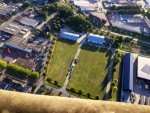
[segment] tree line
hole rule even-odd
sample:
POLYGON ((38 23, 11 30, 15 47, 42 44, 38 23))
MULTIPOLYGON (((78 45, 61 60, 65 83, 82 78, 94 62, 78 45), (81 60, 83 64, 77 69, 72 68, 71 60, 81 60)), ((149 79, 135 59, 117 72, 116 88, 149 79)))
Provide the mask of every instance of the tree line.
POLYGON ((139 6, 136 5, 132 6, 117 6, 113 5, 113 6, 108 9, 111 10, 115 10, 120 14, 143 14, 143 15, 148 17, 150 20, 150 11, 149 9, 146 13, 144 9, 139 6))
POLYGON ((90 21, 86 16, 82 14, 77 14, 79 15, 74 14, 74 11, 73 13, 72 9, 69 8, 64 6, 61 6, 58 11, 60 15, 60 17, 64 19, 65 20, 66 20, 64 23, 69 26, 69 27, 75 31, 80 32, 86 31, 90 31, 92 29, 92 25, 90 21))
POLYGON ((0 67, 1 69, 5 69, 6 67, 6 70, 16 75, 23 76, 21 77, 27 78, 28 77, 34 79, 38 79, 40 76, 38 72, 34 71, 33 72, 28 69, 23 68, 15 64, 7 64, 5 61, 1 60, 0 61, 0 67))

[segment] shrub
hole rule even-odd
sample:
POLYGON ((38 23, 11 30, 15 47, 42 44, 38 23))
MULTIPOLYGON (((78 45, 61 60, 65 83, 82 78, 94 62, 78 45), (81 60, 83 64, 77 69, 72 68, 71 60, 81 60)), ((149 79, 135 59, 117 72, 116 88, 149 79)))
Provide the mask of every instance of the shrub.
POLYGON ((49 60, 48 61, 47 59, 46 64, 49 64, 49 60))
POLYGON ((46 92, 46 89, 44 88, 42 88, 40 89, 42 93, 46 92))
POLYGON ((82 95, 82 91, 81 88, 78 92, 79 95, 82 95))
POLYGON ((113 70, 114 73, 116 71, 116 67, 114 67, 113 70))
POLYGON ((111 85, 112 88, 113 86, 114 88, 115 84, 112 80, 111 85))
POLYGON ((114 81, 115 85, 117 85, 118 81, 116 78, 114 81))
POLYGON ((114 87, 112 87, 112 93, 116 92, 118 89, 116 86, 114 87))
POLYGON ((5 61, 1 60, 0 61, 0 68, 6 68, 7 64, 5 61))
POLYGON ((51 50, 49 52, 51 55, 53 51, 51 50))
POLYGON ((74 93, 75 92, 74 88, 71 88, 70 91, 74 93))
POLYGON ((30 73, 29 77, 33 79, 38 79, 40 76, 38 72, 33 71, 33 72, 30 73))
POLYGON ((51 78, 47 78, 47 82, 51 83, 52 79, 51 78))
POLYGON ((87 93, 87 97, 90 98, 91 94, 89 93, 87 93))
POLYGON ((96 95, 95 100, 99 100, 99 96, 97 96, 96 95))
POLYGON ((53 82, 55 83, 53 84, 58 85, 58 82, 56 81, 53 82))

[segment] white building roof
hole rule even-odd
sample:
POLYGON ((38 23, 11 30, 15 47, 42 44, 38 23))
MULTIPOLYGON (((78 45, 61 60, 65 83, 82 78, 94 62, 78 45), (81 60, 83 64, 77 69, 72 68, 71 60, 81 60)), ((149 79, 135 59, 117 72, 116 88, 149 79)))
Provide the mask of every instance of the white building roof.
POLYGON ((20 24, 21 23, 28 26, 35 27, 38 23, 39 22, 35 20, 30 18, 24 17, 20 20, 20 24))
POLYGON ((63 32, 61 35, 62 38, 68 39, 72 40, 77 41, 77 39, 78 39, 80 35, 72 33, 67 32, 63 32))
POLYGON ((93 34, 89 34, 88 37, 88 42, 96 43, 101 44, 103 44, 104 40, 105 37, 103 36, 93 34))
POLYGON ((140 79, 141 78, 145 79, 150 80, 150 57, 148 57, 138 56, 138 70, 137 75, 140 79))
POLYGON ((74 1, 74 5, 79 6, 89 6, 90 5, 89 1, 74 1))

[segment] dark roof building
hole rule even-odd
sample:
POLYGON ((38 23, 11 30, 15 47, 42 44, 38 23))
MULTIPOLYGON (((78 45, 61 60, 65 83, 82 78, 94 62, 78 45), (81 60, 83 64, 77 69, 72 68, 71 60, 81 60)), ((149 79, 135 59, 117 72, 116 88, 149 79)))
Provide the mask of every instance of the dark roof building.
POLYGON ((133 91, 133 54, 131 53, 127 53, 126 55, 125 53, 124 60, 123 75, 123 90, 128 91, 133 91))
POLYGON ((15 65, 16 64, 24 68, 31 70, 33 70, 35 66, 35 63, 31 61, 20 58, 19 58, 15 61, 15 65))

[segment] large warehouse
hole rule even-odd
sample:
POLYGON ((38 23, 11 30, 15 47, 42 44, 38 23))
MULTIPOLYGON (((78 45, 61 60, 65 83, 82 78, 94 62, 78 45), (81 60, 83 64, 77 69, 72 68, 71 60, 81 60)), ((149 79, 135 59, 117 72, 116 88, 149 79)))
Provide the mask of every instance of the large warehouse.
POLYGON ((101 36, 93 34, 89 34, 88 37, 87 43, 88 42, 98 44, 103 44, 104 40, 105 37, 103 36, 101 36))
POLYGON ((77 34, 66 32, 62 32, 61 34, 61 38, 68 39, 68 40, 77 41, 80 36, 77 34))
POLYGON ((23 17, 19 22, 24 25, 32 27, 36 27, 38 24, 40 22, 33 19, 25 17, 23 17))
POLYGON ((133 91, 133 54, 132 53, 129 53, 125 54, 124 58, 124 62, 122 63, 124 63, 123 70, 123 90, 126 91, 133 91))
POLYGON ((137 77, 140 78, 147 80, 150 80, 150 58, 148 57, 138 56, 137 61, 138 65, 137 66, 137 77))
POLYGON ((134 53, 126 53, 124 57, 123 68, 123 90, 126 91, 131 91, 132 93, 133 89, 133 78, 135 78, 132 76, 135 76, 136 79, 140 80, 141 79, 146 81, 150 81, 150 57, 142 56, 139 55, 135 57, 133 54, 134 53), (136 65, 136 66, 134 65, 135 63, 136 65))

